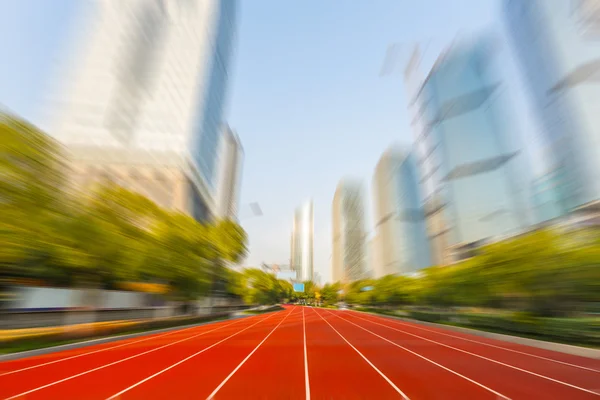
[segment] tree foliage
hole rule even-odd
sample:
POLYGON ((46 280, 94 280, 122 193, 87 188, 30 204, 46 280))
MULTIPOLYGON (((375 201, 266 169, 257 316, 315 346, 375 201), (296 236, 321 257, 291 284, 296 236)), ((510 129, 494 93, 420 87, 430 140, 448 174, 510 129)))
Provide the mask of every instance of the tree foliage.
POLYGON ((567 230, 556 228, 548 228, 486 246, 475 257, 451 266, 436 266, 425 269, 416 277, 388 276, 375 280, 362 280, 351 283, 346 287, 345 300, 350 303, 383 306, 420 305, 442 307, 456 306, 501 308, 526 311, 536 315, 549 316, 568 314, 600 302, 600 229, 587 227, 567 230), (363 290, 371 285, 374 290, 363 290))
POLYGON ((69 190, 65 180, 66 161, 59 145, 35 127, 8 115, 0 115, 0 139, 2 155, 0 159, 0 213, 0 278, 37 278, 54 285, 113 287, 116 282, 131 281, 164 283, 170 286, 169 296, 178 299, 194 299, 208 292, 217 275, 224 275, 222 267, 227 262, 234 263, 242 259, 246 251, 246 234, 236 222, 225 220, 203 225, 187 215, 162 209, 144 196, 108 182, 103 182, 85 193, 69 190))

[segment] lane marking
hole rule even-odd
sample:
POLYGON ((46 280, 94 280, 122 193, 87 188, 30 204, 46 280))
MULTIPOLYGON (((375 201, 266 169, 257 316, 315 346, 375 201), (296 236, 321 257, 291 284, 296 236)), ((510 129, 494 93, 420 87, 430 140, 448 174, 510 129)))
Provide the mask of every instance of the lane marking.
POLYGON ((210 349, 227 340, 252 327, 263 321, 264 321, 272 317, 275 313, 271 313, 270 315, 239 331, 215 343, 210 346, 203 349, 189 356, 184 359, 177 362, 152 375, 145 378, 115 394, 106 399, 108 400, 115 399, 134 388, 175 367, 192 358, 210 349))
POLYGON ((292 309, 267 335, 238 365, 217 387, 207 398, 206 400, 213 399, 215 395, 226 383, 242 366, 258 349, 269 337, 287 318, 287 317, 293 313, 294 309, 292 309))
POLYGON ((533 357, 574 367, 586 370, 593 372, 600 373, 600 370, 575 364, 554 359, 525 352, 496 345, 467 338, 433 330, 425 328, 416 324, 413 325, 408 323, 389 318, 386 318, 370 314, 369 315, 388 321, 393 322, 400 325, 412 327, 423 330, 438 334, 460 339, 471 342, 488 346, 533 357))
POLYGON ((69 360, 89 355, 98 353, 109 350, 126 346, 133 344, 140 343, 148 340, 155 339, 173 334, 178 332, 182 332, 188 329, 200 328, 198 327, 190 327, 186 328, 173 330, 156 336, 152 336, 139 340, 105 348, 99 349, 94 351, 78 354, 68 357, 51 361, 44 363, 22 368, 20 369, 4 372, 0 373, 0 377, 28 370, 69 360))
POLYGON ((592 394, 596 396, 600 396, 600 394, 593 391, 552 378, 524 369, 489 358, 484 356, 461 349, 430 339, 414 334, 386 325, 370 320, 356 316, 355 317, 369 322, 375 324, 380 325, 393 330, 404 333, 408 335, 416 337, 426 341, 430 342, 467 354, 507 367, 539 377, 544 379, 570 387, 579 390, 592 394))
POLYGON ((303 327, 303 331, 304 337, 303 336, 304 346, 304 356, 305 378, 305 386, 306 400, 310 400, 310 390, 309 377, 308 368, 307 345, 306 336, 305 317, 304 308, 302 308, 303 327))
POLYGON ((21 393, 7 398, 5 400, 15 399, 26 395, 63 382, 103 369, 146 354, 189 340, 223 328, 234 324, 243 320, 241 319, 226 325, 223 325, 214 329, 204 332, 158 347, 126 358, 85 371, 38 387, 21 393))
POLYGON ((344 341, 364 359, 373 369, 391 385, 394 389, 398 393, 406 400, 410 400, 408 396, 403 392, 381 371, 365 356, 354 346, 339 332, 319 313, 314 309, 313 310, 317 315, 331 327, 344 341))
POLYGON ((426 357, 421 355, 382 336, 368 329, 361 326, 338 315, 330 312, 332 315, 356 326, 389 343, 423 359, 433 364, 466 380, 494 394, 499 398, 510 400, 510 398, 482 384, 459 373, 426 357))

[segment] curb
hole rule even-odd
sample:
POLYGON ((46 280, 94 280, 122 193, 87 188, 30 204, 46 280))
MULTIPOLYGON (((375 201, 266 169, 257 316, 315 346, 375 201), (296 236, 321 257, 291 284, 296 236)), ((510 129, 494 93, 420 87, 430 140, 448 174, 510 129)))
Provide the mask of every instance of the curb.
MULTIPOLYGON (((230 314, 222 319, 209 321, 188 325, 184 325, 128 334, 95 339, 79 342, 25 351, 0 355, 0 362, 9 361, 52 353, 59 351, 71 350, 95 345, 102 344, 149 335, 167 332, 175 330, 183 330, 213 323, 219 322, 224 320, 233 319, 230 314)), ((247 316, 236 316, 235 319, 247 317, 247 316)))
POLYGON ((404 322, 413 323, 453 331, 491 339, 533 347, 583 357, 594 359, 600 359, 600 349, 596 349, 559 343, 545 341, 503 334, 495 333, 468 328, 435 323, 413 319, 402 317, 392 316, 362 311, 353 310, 351 311, 392 319, 400 320, 404 322))

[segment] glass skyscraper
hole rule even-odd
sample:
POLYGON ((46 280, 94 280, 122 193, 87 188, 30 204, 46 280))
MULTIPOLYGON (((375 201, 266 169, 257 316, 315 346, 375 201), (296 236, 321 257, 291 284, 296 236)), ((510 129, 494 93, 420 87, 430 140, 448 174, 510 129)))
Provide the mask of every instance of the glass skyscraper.
POLYGON ((377 252, 374 256, 375 276, 377 278, 390 274, 402 274, 414 272, 431 265, 429 242, 426 230, 425 214, 423 208, 424 203, 416 164, 414 155, 403 149, 392 147, 385 152, 377 165, 373 179, 373 194, 375 206, 375 221, 376 239, 373 244, 372 251, 377 252))
POLYGON ((338 185, 334 198, 332 208, 333 235, 332 252, 332 276, 334 281, 349 282, 366 277, 366 234, 364 192, 362 185, 357 181, 342 180, 338 185))
POLYGON ((105 0, 95 2, 89 19, 83 19, 75 37, 76 42, 70 58, 66 58, 60 72, 62 78, 49 96, 52 102, 49 108, 55 110, 49 131, 68 148, 74 169, 74 180, 94 181, 97 170, 126 187, 144 194, 164 207, 177 209, 201 220, 209 219, 216 214, 216 165, 229 73, 235 38, 237 0, 105 0))
POLYGON ((493 38, 485 36, 472 41, 464 41, 441 55, 410 101, 416 107, 415 118, 422 128, 417 132, 417 142, 422 146, 418 153, 420 166, 427 166, 420 183, 429 186, 429 196, 426 201, 434 199, 443 215, 446 234, 445 245, 460 258, 460 249, 482 241, 519 232, 529 225, 529 217, 526 202, 523 158, 514 136, 516 125, 507 107, 507 93, 504 89, 495 56, 497 49, 493 38))
POLYGON ((290 267, 296 272, 297 280, 302 281, 308 281, 313 279, 314 273, 313 243, 314 227, 313 203, 312 200, 304 204, 295 211, 293 222, 291 242, 291 258, 290 267))
POLYGON ((598 205, 600 194, 600 91, 598 84, 600 75, 600 2, 593 0, 504 0, 504 11, 507 25, 531 95, 537 116, 543 128, 544 148, 550 149, 546 161, 550 170, 555 170, 556 182, 555 188, 562 209, 566 211, 598 205))

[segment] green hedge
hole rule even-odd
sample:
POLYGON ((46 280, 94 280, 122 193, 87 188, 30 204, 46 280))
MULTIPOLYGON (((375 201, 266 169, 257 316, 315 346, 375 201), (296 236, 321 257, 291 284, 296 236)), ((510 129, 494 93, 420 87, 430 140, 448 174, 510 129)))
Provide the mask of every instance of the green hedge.
POLYGON ((500 314, 472 314, 451 312, 409 311, 409 318, 430 322, 451 324, 503 333, 534 337, 542 339, 585 345, 600 346, 600 318, 548 318, 536 317, 526 313, 500 314))

